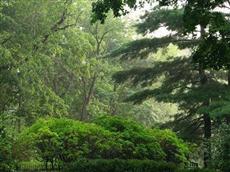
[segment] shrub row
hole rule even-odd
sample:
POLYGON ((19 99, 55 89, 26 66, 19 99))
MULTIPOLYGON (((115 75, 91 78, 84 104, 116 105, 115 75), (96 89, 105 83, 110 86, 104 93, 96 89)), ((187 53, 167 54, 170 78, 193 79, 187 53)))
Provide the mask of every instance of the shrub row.
POLYGON ((216 172, 216 170, 208 169, 202 169, 196 168, 198 169, 182 169, 175 171, 178 172, 216 172))
POLYGON ((82 159, 77 161, 73 163, 65 164, 63 170, 63 171, 74 172, 215 172, 215 170, 205 169, 182 169, 177 165, 173 163, 159 162, 151 160, 123 160, 119 159, 109 160, 102 159, 94 160, 86 160, 82 159))
POLYGON ((107 160, 100 159, 98 160, 80 160, 74 163, 69 164, 65 164, 64 171, 73 172, 172 172, 176 171, 176 165, 172 163, 160 162, 158 162, 150 160, 119 160, 121 159, 107 160))

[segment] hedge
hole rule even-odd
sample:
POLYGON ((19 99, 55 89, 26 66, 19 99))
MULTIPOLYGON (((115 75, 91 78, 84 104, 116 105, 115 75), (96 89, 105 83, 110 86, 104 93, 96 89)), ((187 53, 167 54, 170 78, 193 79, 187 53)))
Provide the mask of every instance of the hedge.
POLYGON ((18 170, 21 171, 39 171, 52 170, 68 172, 216 172, 215 170, 207 169, 181 169, 183 168, 173 163, 159 162, 151 160, 128 160, 112 159, 114 160, 102 159, 92 160, 87 159, 83 159, 76 161, 73 163, 66 163, 56 164, 53 170, 50 163, 47 169, 45 168, 44 163, 38 161, 20 162, 18 170))
POLYGON ((148 160, 130 160, 112 159, 114 160, 103 159, 91 160, 87 159, 83 159, 75 162, 74 163, 64 164, 63 169, 63 171, 74 172, 216 172, 215 170, 207 169, 183 169, 177 164, 158 161, 148 160))
POLYGON ((198 169, 182 169, 175 171, 178 172, 218 172, 216 170, 210 169, 202 169, 196 168, 198 169))
POLYGON ((100 159, 96 160, 80 160, 74 163, 64 165, 64 171, 73 172, 172 172, 176 171, 176 165, 172 163, 160 162, 158 162, 150 160, 119 160, 121 159, 107 160, 100 159))

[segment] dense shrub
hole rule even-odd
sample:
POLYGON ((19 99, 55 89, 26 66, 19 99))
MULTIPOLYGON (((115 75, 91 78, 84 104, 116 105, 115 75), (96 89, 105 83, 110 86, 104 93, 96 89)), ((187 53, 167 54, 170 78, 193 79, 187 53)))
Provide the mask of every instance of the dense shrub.
POLYGON ((157 138, 159 143, 160 143, 161 147, 165 153, 166 155, 166 161, 175 163, 186 162, 187 162, 187 156, 189 152, 189 149, 187 144, 185 144, 183 140, 179 139, 175 133, 170 130, 163 130, 157 129, 153 129, 150 131, 153 136, 157 138))
POLYGON ((185 144, 173 133, 170 131, 166 131, 147 129, 133 121, 123 119, 116 117, 103 117, 95 120, 95 124, 91 123, 86 123, 63 118, 61 119, 52 118, 48 119, 40 119, 33 125, 22 132, 19 138, 18 142, 20 149, 28 158, 34 155, 46 162, 54 163, 59 162, 72 162, 79 158, 92 159, 113 159, 117 158, 122 159, 147 159, 174 162, 179 163, 184 161, 187 148, 185 144))
POLYGON ((13 156, 13 151, 12 144, 13 146, 13 141, 12 137, 9 136, 4 127, 0 127, 0 171, 7 171, 15 167, 15 162, 13 156))
POLYGON ((230 170, 230 131, 230 126, 227 124, 223 123, 219 128, 213 131, 214 135, 215 136, 211 139, 212 149, 212 159, 211 164, 213 168, 220 169, 224 172, 229 172, 230 170))
POLYGON ((139 132, 144 130, 145 128, 140 124, 134 121, 129 119, 125 119, 124 117, 112 116, 103 116, 94 120, 93 122, 97 124, 110 131, 115 132, 121 132, 130 131, 139 132))
POLYGON ((104 116, 95 120, 94 122, 99 125, 103 127, 113 133, 117 135, 119 135, 120 139, 124 140, 122 143, 122 149, 123 153, 127 156, 123 156, 120 158, 125 159, 153 159, 157 160, 157 159, 161 160, 165 158, 165 153, 163 152, 161 147, 156 137, 155 137, 148 132, 147 131, 142 125, 138 124, 133 121, 122 118, 111 116, 104 116))
POLYGON ((78 158, 101 158, 101 154, 104 150, 102 149, 109 147, 111 142, 115 144, 115 137, 109 131, 105 130, 101 127, 94 124, 84 123, 77 121, 66 119, 59 119, 51 118, 46 120, 44 119, 39 120, 31 127, 23 131, 21 135, 20 134, 19 144, 22 143, 21 147, 25 147, 25 151, 32 151, 29 149, 35 149, 35 152, 46 162, 52 162, 56 160, 67 162, 72 161, 78 158))
POLYGON ((64 170, 64 171, 75 172, 216 172, 215 170, 207 169, 198 169, 200 168, 194 169, 182 169, 175 164, 174 163, 158 162, 150 160, 119 160, 121 159, 105 160, 101 159, 97 160, 86 160, 82 159, 72 163, 66 164, 65 163, 64 170))
MULTIPOLYGON (((165 156, 165 160, 169 162, 179 163, 184 162, 186 162, 186 156, 189 152, 188 146, 182 140, 177 137, 175 133, 169 130, 152 129, 148 129, 137 123, 131 120, 125 120, 124 118, 118 117, 108 116, 104 116, 99 118, 94 121, 96 124, 100 125, 111 132, 120 133, 121 137, 128 141, 132 142, 134 144, 139 146, 136 147, 138 147, 144 151, 138 151, 143 154, 145 152, 157 150, 158 149, 151 144, 152 143, 156 142, 160 144, 161 149, 163 149, 165 156), (143 149, 141 147, 142 143, 143 144, 145 145, 143 149)), ((146 158, 152 159, 154 157, 148 157, 146 158)), ((139 158, 133 155, 131 158, 132 160, 132 157, 139 158)))
POLYGON ((81 160, 74 163, 69 164, 65 164, 64 171, 75 172, 172 172, 176 171, 176 167, 175 164, 168 163, 162 162, 157 162, 149 160, 117 160, 119 159, 111 160, 104 160, 100 159, 102 160, 81 160))

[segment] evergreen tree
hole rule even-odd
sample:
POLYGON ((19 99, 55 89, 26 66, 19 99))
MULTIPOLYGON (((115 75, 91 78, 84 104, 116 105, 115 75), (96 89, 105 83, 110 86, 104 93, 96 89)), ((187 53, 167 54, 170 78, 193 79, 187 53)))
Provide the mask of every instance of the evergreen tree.
MULTIPOLYGON (((151 85, 158 78, 162 75, 166 76, 161 87, 156 89, 146 89, 131 96, 128 100, 139 102, 149 97, 153 96, 159 100, 179 103, 180 108, 183 109, 185 114, 179 116, 178 121, 188 121, 192 124, 184 126, 192 126, 191 133, 203 126, 203 134, 206 142, 210 139, 211 135, 211 125, 212 127, 211 115, 220 109, 225 109, 222 104, 218 107, 216 102, 225 101, 228 105, 226 96, 229 92, 228 87, 223 83, 229 79, 226 75, 222 80, 216 77, 216 73, 222 73, 216 71, 222 69, 228 69, 229 49, 229 22, 226 14, 213 10, 218 7, 225 8, 225 5, 229 5, 227 1, 205 1, 193 0, 181 5, 183 8, 178 7, 172 10, 165 8, 156 9, 152 12, 147 14, 143 17, 144 21, 136 27, 140 33, 148 34, 163 26, 170 30, 173 34, 168 37, 161 38, 145 39, 135 41, 116 51, 111 55, 126 57, 126 58, 143 57, 157 50, 157 48, 169 45, 169 43, 177 44, 180 48, 188 47, 192 47, 193 51, 192 56, 188 57, 174 59, 170 61, 157 63, 151 68, 138 68, 118 73, 113 77, 119 82, 123 82, 128 79, 133 81, 135 84, 140 83, 145 86, 151 85)), ((110 1, 104 0, 94 4, 93 8, 94 14, 93 19, 100 19, 103 23, 107 10, 112 9, 116 17, 125 13, 124 6, 127 3, 129 7, 136 8, 136 1, 120 1, 120 3, 109 3, 110 1)), ((204 156, 204 163, 207 167, 210 159, 211 148, 209 143, 207 142, 206 149, 204 156)), ((178 1, 158 1, 160 6, 176 5, 178 1)), ((218 117, 228 113, 225 112, 218 115, 218 117)), ((191 134, 186 132, 187 135, 191 134)))

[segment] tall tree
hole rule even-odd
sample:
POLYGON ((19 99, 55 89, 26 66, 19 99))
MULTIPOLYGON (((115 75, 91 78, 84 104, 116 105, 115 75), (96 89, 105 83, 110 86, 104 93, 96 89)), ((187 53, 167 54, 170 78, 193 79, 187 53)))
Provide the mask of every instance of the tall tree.
MULTIPOLYGON (((17 118, 20 122, 25 120, 29 123, 41 116, 51 115, 54 116, 68 116, 81 119, 88 119, 97 113, 110 113, 110 110, 113 105, 112 99, 120 94, 113 89, 114 85, 110 78, 113 72, 119 70, 121 66, 100 57, 102 55, 116 48, 128 39, 123 34, 127 31, 123 29, 124 24, 120 19, 116 19, 111 16, 107 21, 105 25, 98 23, 94 25, 90 25, 91 7, 91 0, 86 1, 84 0, 79 1, 73 0, 57 1, 53 2, 44 0, 40 2, 33 0, 29 2, 22 0, 16 1, 1 1, 1 6, 0 10, 1 18, 0 36, 1 40, 0 51, 1 56, 0 65, 1 72, 0 77, 1 83, 0 88, 2 93, 0 96, 0 114, 9 114, 17 118), (104 94, 105 98, 100 96, 104 94), (101 85, 103 89, 100 89, 101 85)), ((118 99, 114 99, 114 104, 119 104, 118 99)))
MULTIPOLYGON (((181 47, 191 45, 196 47, 192 56, 192 63, 186 58, 178 59, 172 62, 158 63, 155 68, 141 69, 133 69, 129 71, 119 73, 114 77, 118 80, 123 81, 130 77, 136 83, 140 82, 150 84, 154 81, 159 74, 166 74, 169 80, 162 85, 163 90, 167 89, 168 95, 162 97, 163 92, 158 89, 152 90, 146 90, 131 97, 130 100, 144 99, 152 95, 161 97, 167 101, 175 101, 180 103, 180 107, 185 107, 184 110, 188 110, 187 114, 191 114, 195 115, 201 113, 200 108, 209 107, 213 101, 219 101, 217 97, 224 95, 229 90, 225 88, 223 92, 218 92, 215 94, 210 94, 208 89, 214 90, 218 87, 222 87, 223 83, 219 82, 212 76, 213 72, 209 69, 225 69, 228 62, 229 46, 228 40, 229 22, 227 16, 220 11, 214 10, 218 7, 223 9, 229 6, 229 1, 207 1, 205 2, 197 0, 179 4, 183 9, 168 10, 172 12, 164 13, 168 9, 158 10, 145 16, 145 21, 138 26, 138 30, 145 34, 157 30, 160 26, 164 26, 173 31, 177 31, 170 37, 139 40, 129 44, 124 48, 115 52, 115 55, 121 55, 128 57, 145 56, 160 47, 167 45, 171 42, 181 47), (191 101, 191 97, 197 98, 191 101), (171 72, 166 71, 173 69, 171 72), (193 68, 189 67, 190 64, 193 68)), ((99 1, 93 5, 94 19, 99 19, 103 22, 109 9, 113 10, 115 17, 126 13, 124 6, 126 4, 133 9, 137 7, 136 1, 120 1, 120 3, 112 3, 108 0, 99 1)), ((211 136, 211 120, 209 111, 202 111, 202 116, 204 127, 204 137, 207 141, 211 136)), ((210 159, 210 145, 207 143, 207 150, 204 155, 204 165, 207 166, 210 159)), ((158 1, 160 6, 176 5, 178 1, 163 1, 158 1)), ((189 117, 191 115, 185 115, 189 117)))

